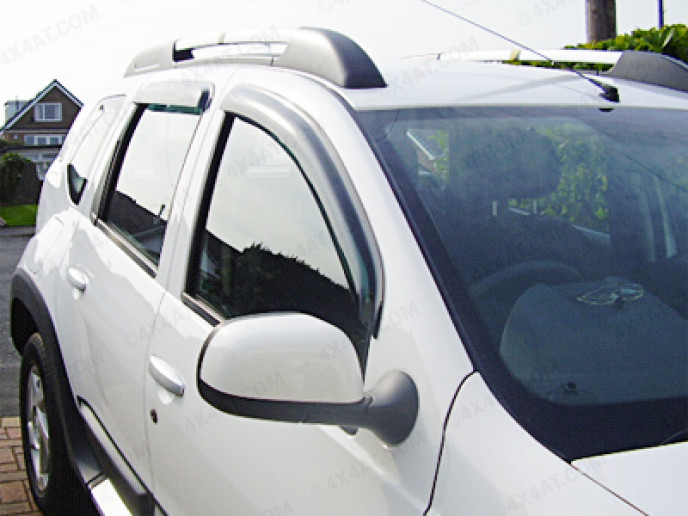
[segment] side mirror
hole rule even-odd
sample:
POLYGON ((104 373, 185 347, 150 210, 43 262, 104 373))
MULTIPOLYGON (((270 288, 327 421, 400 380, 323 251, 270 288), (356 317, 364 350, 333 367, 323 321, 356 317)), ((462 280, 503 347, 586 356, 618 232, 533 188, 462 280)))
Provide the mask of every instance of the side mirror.
POLYGON ((243 317, 229 321, 218 328, 206 341, 198 362, 197 384, 201 396, 215 408, 233 415, 276 421, 309 423, 368 428, 388 444, 399 444, 407 438, 414 426, 419 404, 417 389, 409 376, 396 370, 385 375, 369 393, 364 393, 360 365, 352 344, 343 332, 331 324, 305 314, 287 313, 243 317))

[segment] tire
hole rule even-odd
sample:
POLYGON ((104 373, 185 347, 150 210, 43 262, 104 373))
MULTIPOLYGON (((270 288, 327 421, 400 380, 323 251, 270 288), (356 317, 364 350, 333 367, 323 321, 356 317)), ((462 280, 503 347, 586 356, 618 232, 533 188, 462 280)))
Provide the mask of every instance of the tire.
POLYGON ((48 358, 42 336, 38 333, 33 333, 25 345, 20 372, 20 410, 22 430, 22 441, 27 475, 33 496, 37 506, 45 515, 84 514, 97 514, 88 494, 82 485, 70 463, 58 409, 59 392, 55 368, 48 358))

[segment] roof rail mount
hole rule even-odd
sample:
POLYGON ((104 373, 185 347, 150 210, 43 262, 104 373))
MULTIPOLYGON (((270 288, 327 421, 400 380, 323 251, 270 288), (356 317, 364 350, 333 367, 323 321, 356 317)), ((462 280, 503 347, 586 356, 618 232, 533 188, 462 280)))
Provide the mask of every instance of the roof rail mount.
POLYGON ((688 64, 666 55, 653 52, 637 51, 624 51, 613 68, 605 74, 610 77, 635 81, 665 87, 684 92, 688 92, 688 64))
MULTIPOLYGON (((345 35, 328 29, 304 27, 290 32, 288 37, 281 39, 263 39, 250 37, 233 37, 232 33, 222 34, 218 37, 191 45, 185 45, 178 41, 152 47, 141 52, 133 59, 125 73, 124 77, 196 64, 200 59, 193 54, 196 49, 234 47, 235 52, 228 56, 214 57, 224 62, 237 62, 259 64, 302 71, 326 80, 341 87, 354 89, 369 88, 385 88, 386 84, 379 70, 367 53, 356 43, 345 35), (273 47, 281 47, 283 52, 273 51, 273 47), (256 47, 264 47, 262 51, 256 52, 256 47)), ((242 35, 246 36, 245 30, 242 35)))

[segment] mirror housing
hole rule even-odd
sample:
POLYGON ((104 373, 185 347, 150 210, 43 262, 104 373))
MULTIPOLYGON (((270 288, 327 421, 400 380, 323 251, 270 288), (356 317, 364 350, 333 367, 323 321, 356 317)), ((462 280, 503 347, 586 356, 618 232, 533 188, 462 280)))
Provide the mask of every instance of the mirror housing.
POLYGON ((353 347, 347 336, 336 327, 312 316, 294 313, 282 313, 238 318, 228 321, 210 336, 204 347, 199 364, 199 380, 228 395, 248 398, 271 400, 289 400, 295 402, 353 403, 359 401, 363 394, 363 385, 359 362, 353 347))
POLYGON ((239 416, 266 420, 334 425, 369 429, 388 444, 400 444, 412 431, 418 412, 418 393, 414 383, 406 373, 395 371, 384 376, 370 392, 364 394, 360 365, 352 344, 344 333, 333 325, 309 315, 292 313, 283 313, 237 318, 219 326, 208 338, 199 357, 197 379, 199 393, 210 404, 223 412, 239 416))

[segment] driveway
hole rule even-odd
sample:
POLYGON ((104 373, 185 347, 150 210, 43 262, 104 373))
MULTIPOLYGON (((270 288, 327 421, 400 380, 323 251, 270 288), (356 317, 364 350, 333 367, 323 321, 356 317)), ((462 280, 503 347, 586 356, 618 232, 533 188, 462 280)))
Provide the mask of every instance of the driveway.
POLYGON ((30 231, 5 228, 0 228, 0 417, 9 416, 15 416, 19 415, 18 398, 18 379, 20 358, 9 337, 9 286, 12 273, 29 239, 30 231))

